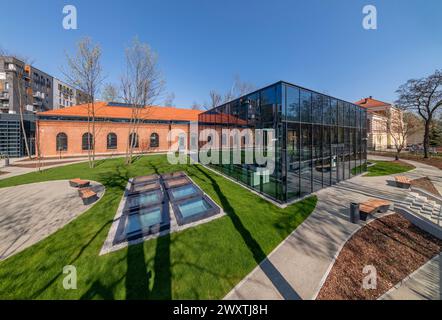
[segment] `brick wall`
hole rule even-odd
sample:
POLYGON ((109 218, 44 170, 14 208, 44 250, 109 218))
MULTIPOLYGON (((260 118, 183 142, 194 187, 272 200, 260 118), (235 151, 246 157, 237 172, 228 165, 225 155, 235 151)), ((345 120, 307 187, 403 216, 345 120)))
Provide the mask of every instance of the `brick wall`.
MULTIPOLYGON (((39 120, 37 124, 40 144, 40 155, 43 157, 87 155, 87 150, 82 150, 82 138, 83 134, 88 132, 88 126, 87 122, 39 120), (62 132, 67 135, 68 142, 67 151, 58 152, 56 148, 56 138, 57 134, 62 132)), ((95 122, 95 152, 97 155, 102 154, 125 154, 129 141, 130 124, 126 123, 105 122, 95 122), (117 149, 107 149, 107 136, 110 132, 117 134, 117 149)), ((139 147, 134 152, 165 152, 169 149, 169 145, 173 143, 167 141, 169 129, 169 124, 141 124, 138 130, 139 142, 139 147), (150 147, 150 135, 155 132, 159 135, 159 146, 155 148, 150 147)), ((188 135, 188 124, 172 124, 170 129, 181 129, 188 135)), ((177 142, 177 137, 174 142, 177 142)))

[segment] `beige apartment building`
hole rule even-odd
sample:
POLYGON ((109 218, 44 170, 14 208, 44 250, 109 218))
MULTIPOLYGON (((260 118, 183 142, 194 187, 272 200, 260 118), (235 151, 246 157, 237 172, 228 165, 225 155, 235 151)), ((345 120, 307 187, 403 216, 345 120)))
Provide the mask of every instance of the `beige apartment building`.
MULTIPOLYGON (((383 151, 395 148, 395 143, 390 130, 392 123, 397 123, 397 121, 402 121, 402 117, 403 111, 397 108, 392 104, 377 100, 371 96, 360 100, 354 103, 365 108, 367 111, 367 149, 373 151, 383 151)), ((397 137, 400 135, 394 135, 397 137)))

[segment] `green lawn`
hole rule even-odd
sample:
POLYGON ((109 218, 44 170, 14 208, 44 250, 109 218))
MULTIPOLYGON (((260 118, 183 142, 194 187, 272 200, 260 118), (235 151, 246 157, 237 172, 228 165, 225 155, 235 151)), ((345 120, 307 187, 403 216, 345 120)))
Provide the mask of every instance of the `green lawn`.
POLYGON ((365 176, 369 177, 382 176, 396 174, 406 172, 415 169, 415 167, 407 163, 398 161, 376 161, 370 160, 370 162, 375 163, 375 165, 367 167, 367 173, 365 176))
POLYGON ((102 199, 86 212, 60 230, 40 242, 0 263, 0 299, 207 299, 220 299, 259 263, 274 248, 311 213, 316 204, 316 197, 311 197, 285 209, 280 209, 234 183, 200 166, 171 166, 163 155, 140 157, 129 167, 123 166, 123 159, 99 161, 96 168, 90 170, 87 163, 83 163, 45 170, 41 173, 32 173, 0 181, 0 187, 50 180, 67 179, 78 177, 98 181, 105 185, 106 191, 102 199), (212 222, 145 242, 102 256, 98 256, 111 224, 128 178, 139 175, 168 172, 185 170, 194 181, 219 204, 224 208, 228 215, 212 222), (62 269, 66 265, 75 265, 78 273, 78 290, 64 290, 62 284, 64 276, 62 269))

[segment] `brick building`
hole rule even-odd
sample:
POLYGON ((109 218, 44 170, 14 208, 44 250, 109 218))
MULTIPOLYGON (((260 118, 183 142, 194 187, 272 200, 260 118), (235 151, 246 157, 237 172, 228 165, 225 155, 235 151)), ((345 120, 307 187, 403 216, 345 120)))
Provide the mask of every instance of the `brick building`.
MULTIPOLYGON (((88 110, 87 104, 73 106, 62 109, 38 113, 37 128, 40 156, 45 157, 59 157, 87 155, 89 143, 95 148, 96 155, 124 154, 127 150, 131 125, 130 121, 133 109, 125 104, 98 102, 95 105, 95 137, 88 138, 88 133, 93 131, 88 129, 88 124, 87 120, 88 110)), ((135 153, 164 152, 168 150, 172 142, 168 141, 167 137, 170 129, 181 129, 188 134, 190 121, 198 121, 198 115, 201 111, 167 107, 150 106, 141 109, 139 119, 141 120, 137 130, 137 139, 135 153)))

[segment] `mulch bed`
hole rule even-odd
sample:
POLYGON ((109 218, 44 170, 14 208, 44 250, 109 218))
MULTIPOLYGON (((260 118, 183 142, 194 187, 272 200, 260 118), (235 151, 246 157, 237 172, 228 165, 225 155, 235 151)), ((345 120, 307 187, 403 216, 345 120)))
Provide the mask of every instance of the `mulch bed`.
POLYGON ((411 185, 422 189, 427 191, 435 195, 440 196, 441 196, 439 192, 435 187, 434 185, 428 177, 422 177, 424 178, 419 178, 411 181, 411 185))
POLYGON ((350 240, 344 246, 318 295, 317 299, 322 300, 373 300, 378 298, 406 277, 442 251, 442 241, 419 229, 398 214, 392 214, 375 220, 355 233, 350 240), (367 275, 362 272, 366 265, 373 265, 377 272, 377 289, 366 289, 362 288, 363 280, 367 275))
POLYGON ((10 172, 0 171, 0 175, 6 174, 10 172))

